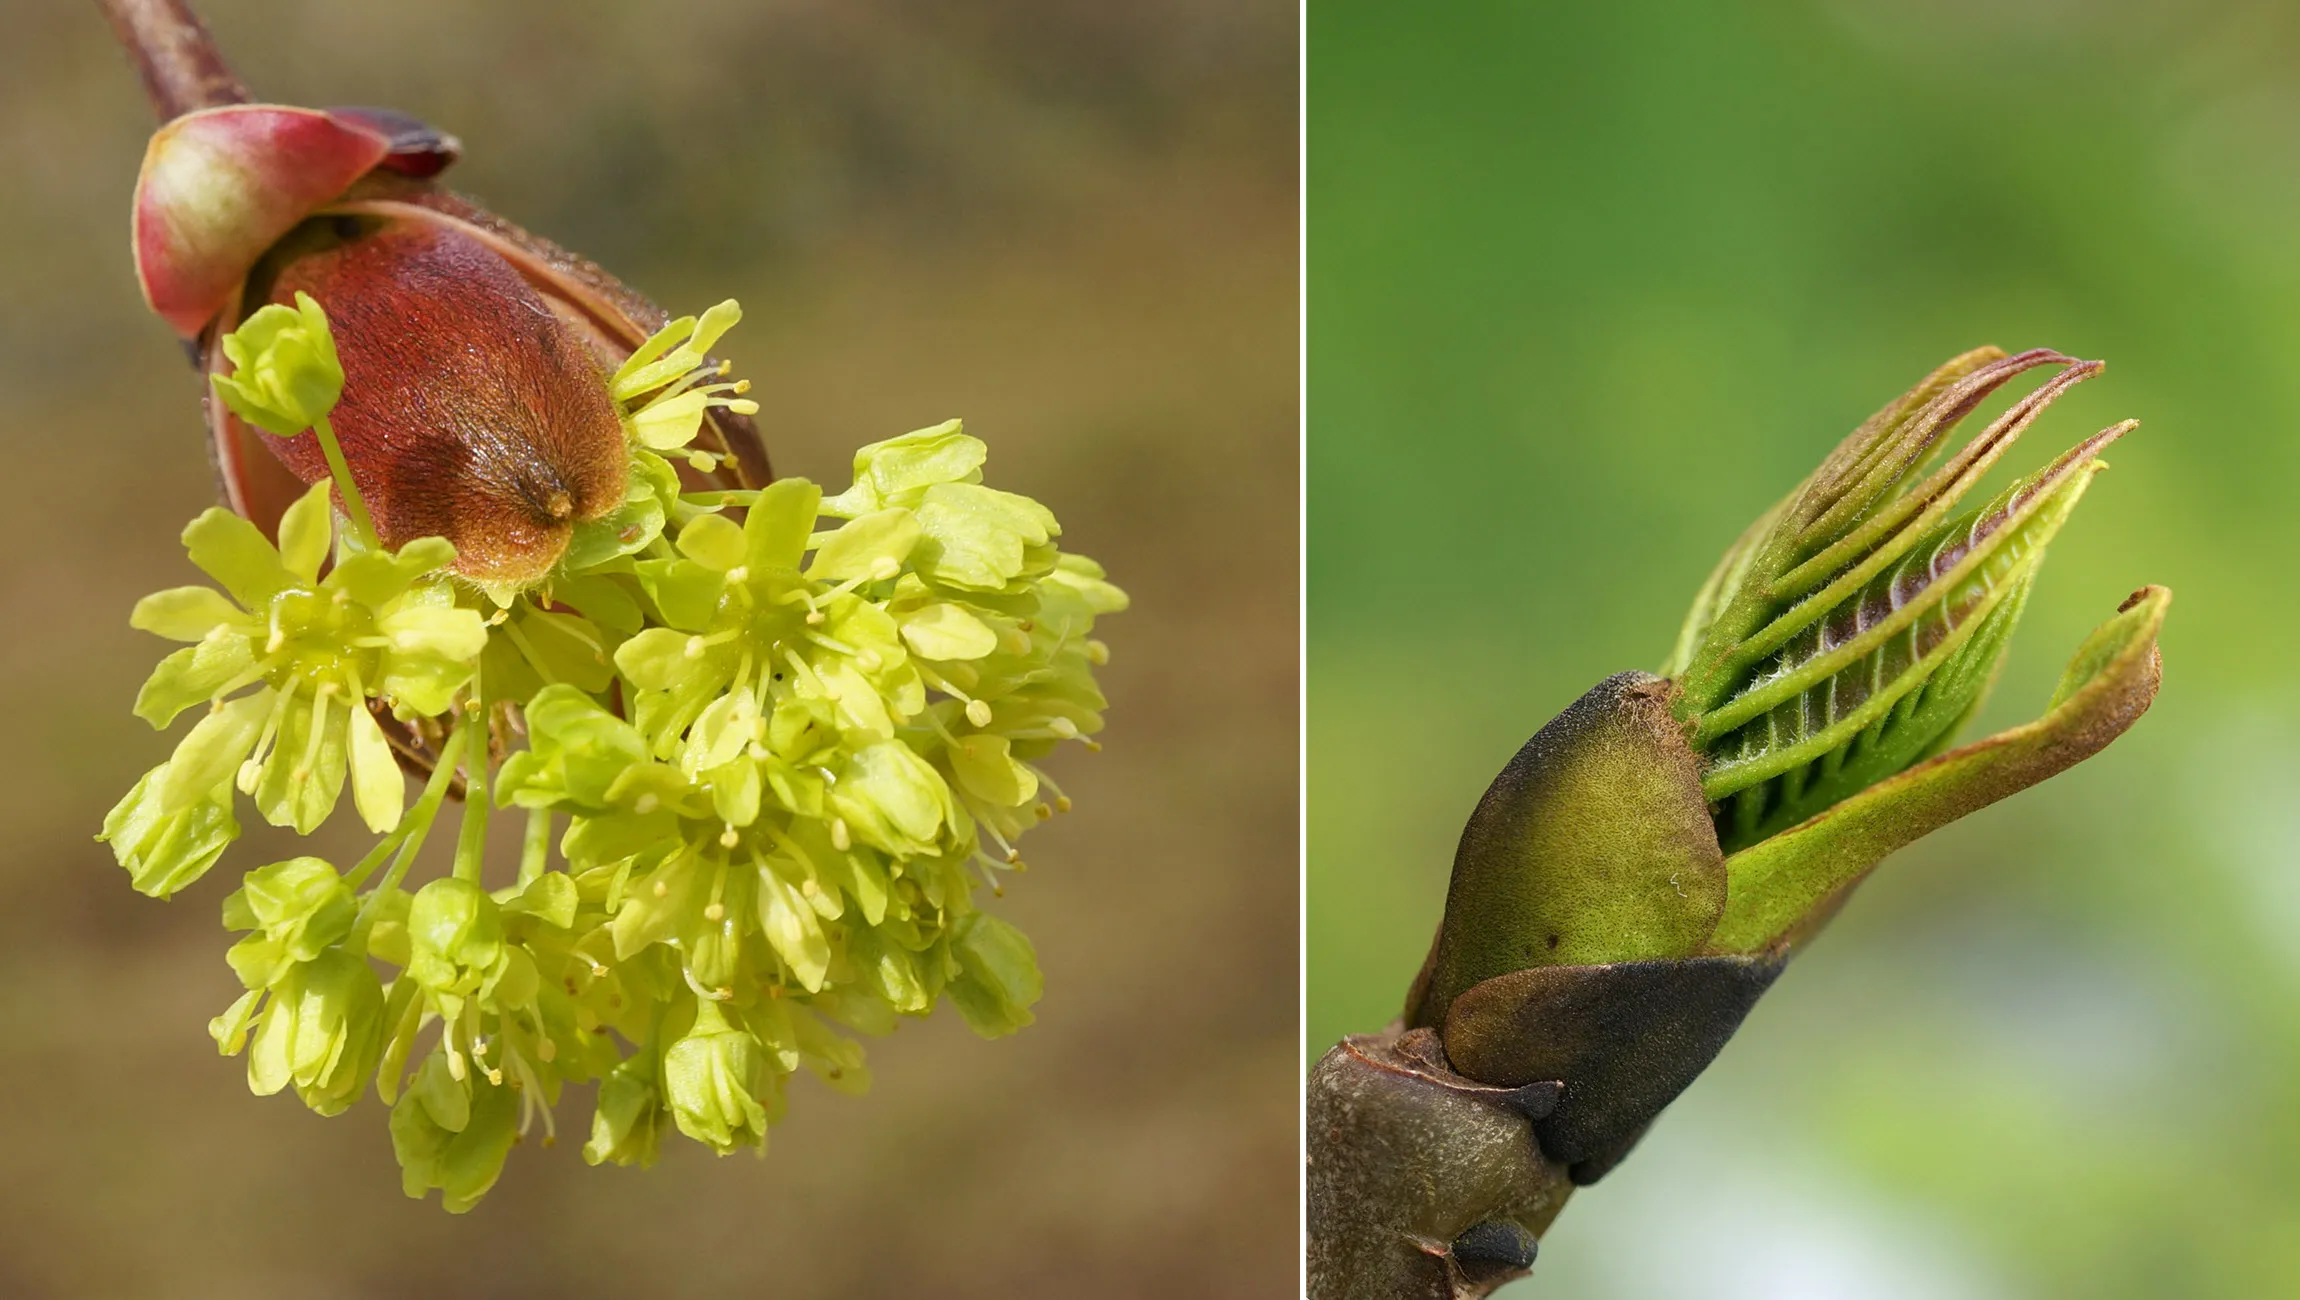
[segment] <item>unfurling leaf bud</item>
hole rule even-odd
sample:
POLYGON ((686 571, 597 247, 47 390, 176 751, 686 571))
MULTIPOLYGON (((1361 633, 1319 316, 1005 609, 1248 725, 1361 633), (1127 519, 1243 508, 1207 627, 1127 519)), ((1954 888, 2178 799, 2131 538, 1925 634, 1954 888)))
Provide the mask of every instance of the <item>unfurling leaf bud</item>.
POLYGON ((1983 348, 1946 364, 1863 426, 1727 556, 1694 606, 1666 671, 1686 684, 1676 708, 1704 761, 1703 791, 1719 805, 1719 835, 1728 851, 1757 842, 1936 752, 1985 695, 2047 547, 2103 464, 2098 454, 2137 423, 2112 425, 1976 510, 1950 517, 1956 504, 2055 397, 2104 368, 2041 349, 2011 357, 1983 348), (1948 430, 2014 375, 2044 364, 2066 368, 2019 401, 1932 474, 1922 474, 1948 430))
POLYGON ((1542 1151, 1581 1183, 1599 1178, 1723 1045, 1790 955, 1882 857, 1943 824, 2065 769, 2110 743, 2149 707, 2160 673, 2155 640, 2170 594, 2144 588, 2081 647, 2042 719, 1956 750, 1948 746, 1987 690, 2044 553, 2128 422, 2109 427, 1975 510, 1953 515, 1957 503, 2055 396, 2103 368, 2042 350, 2012 356, 1987 348, 1954 359, 1866 423, 1728 552, 1697 599, 1662 678, 1626 673, 1602 683, 1537 733, 1495 781, 1464 829, 1441 929, 1407 1003, 1406 1027, 1438 1030, 1448 1068, 1489 1087, 1561 1082, 1562 1100, 1534 1125, 1542 1151), (1943 435, 2017 373, 2046 364, 2064 368, 1928 474, 1943 435))

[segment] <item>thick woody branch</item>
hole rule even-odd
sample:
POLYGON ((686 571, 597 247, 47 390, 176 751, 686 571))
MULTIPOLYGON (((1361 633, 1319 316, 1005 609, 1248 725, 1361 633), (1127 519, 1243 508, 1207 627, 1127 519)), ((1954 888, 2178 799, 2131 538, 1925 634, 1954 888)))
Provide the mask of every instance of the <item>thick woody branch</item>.
POLYGON ((1538 1238, 1573 1190, 1566 1166, 1542 1156, 1533 1125, 1556 1107, 1563 1087, 1550 1081, 1517 1088, 1487 1087, 1453 1073, 1432 1030, 1393 1031, 1349 1038, 1328 1052, 1312 1072, 1308 1090, 1308 1268, 1310 1300, 1473 1300, 1528 1271, 1538 1238))

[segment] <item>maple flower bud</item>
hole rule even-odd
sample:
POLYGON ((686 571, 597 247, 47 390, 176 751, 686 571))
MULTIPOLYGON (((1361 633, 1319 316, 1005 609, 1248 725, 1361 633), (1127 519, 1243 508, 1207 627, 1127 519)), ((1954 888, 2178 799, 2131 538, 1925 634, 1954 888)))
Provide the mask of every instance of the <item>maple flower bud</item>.
POLYGON ((234 414, 270 434, 289 437, 311 427, 338 403, 345 380, 325 314, 309 295, 299 295, 294 308, 275 304, 264 307, 223 339, 223 350, 234 368, 232 374, 212 373, 209 380, 234 414))
POLYGON ((730 1024, 715 1001, 701 1000, 692 1029, 667 1049, 664 1058, 664 1092, 672 1118, 683 1133, 725 1155, 741 1147, 763 1145, 772 1113, 780 1108, 779 1076, 767 1067, 767 1054, 755 1036, 747 1030, 730 1024))

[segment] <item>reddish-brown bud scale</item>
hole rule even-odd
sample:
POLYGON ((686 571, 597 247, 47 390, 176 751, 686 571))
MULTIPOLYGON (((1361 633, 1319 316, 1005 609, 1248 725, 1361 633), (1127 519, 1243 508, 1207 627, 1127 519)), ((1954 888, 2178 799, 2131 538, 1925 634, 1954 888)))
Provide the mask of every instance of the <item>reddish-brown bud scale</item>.
MULTIPOLYGON (((623 431, 607 387, 608 377, 588 347, 508 263, 476 240, 449 228, 337 218, 313 222, 282 249, 319 245, 286 257, 265 291, 270 301, 291 304, 297 291, 309 292, 328 313, 347 382, 330 421, 384 543, 394 547, 430 534, 445 537, 458 547, 458 570, 475 580, 517 584, 540 580, 564 550, 575 523, 597 519, 623 503, 629 471, 623 431)), ((271 441, 273 452, 307 485, 328 477, 328 466, 313 435, 271 441)))
POLYGON ((311 109, 271 105, 238 105, 204 110, 167 122, 151 139, 139 176, 133 216, 132 251, 147 301, 181 336, 192 337, 228 302, 250 263, 321 203, 338 194, 390 154, 391 142, 370 124, 311 109))
MULTIPOLYGON (((149 147, 135 197, 133 250, 145 297, 212 372, 227 368, 218 340, 268 301, 291 304, 298 289, 310 293, 329 315, 346 383, 330 422, 383 542, 395 546, 432 534, 454 542, 463 576, 503 586, 539 581, 564 552, 574 528, 622 505, 630 470, 623 427, 609 390, 609 374, 667 317, 599 268, 439 187, 432 179, 460 154, 455 138, 391 109, 314 109, 250 102, 181 0, 104 0, 165 121, 149 147)), ((223 491, 231 507, 270 532, 287 506, 328 471, 311 433, 281 439, 250 429, 211 400, 208 418, 223 491)), ((682 468, 682 479, 722 487, 763 487, 773 476, 749 419, 723 407, 708 412, 696 447, 724 458, 714 469, 682 468)))

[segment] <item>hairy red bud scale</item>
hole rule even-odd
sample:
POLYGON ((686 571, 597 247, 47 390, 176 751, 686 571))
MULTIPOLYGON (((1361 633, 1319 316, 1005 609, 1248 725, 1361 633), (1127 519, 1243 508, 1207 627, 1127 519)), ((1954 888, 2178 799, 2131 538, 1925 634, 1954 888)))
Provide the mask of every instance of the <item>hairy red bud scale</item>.
MULTIPOLYGON (((347 380, 331 421, 385 544, 394 548, 422 536, 444 536, 458 548, 457 571, 478 580, 517 584, 539 580, 562 553, 575 523, 596 519, 622 504, 629 470, 624 435, 601 368, 589 349, 509 264, 478 241, 448 228, 337 219, 319 224, 350 231, 309 252, 290 247, 266 294, 271 302, 292 303, 297 290, 310 293, 328 312, 347 380)), ((309 433, 265 443, 307 485, 329 473, 317 440, 309 433)))
MULTIPOLYGON (((574 528, 622 505, 629 471, 622 421, 607 376, 668 317, 602 270, 431 183, 462 151, 459 140, 400 112, 380 108, 316 109, 244 103, 203 108, 165 123, 150 143, 133 206, 138 278, 153 309, 199 349, 211 373, 229 368, 218 341, 267 302, 290 303, 299 289, 319 300, 335 327, 346 372, 344 404, 332 417, 351 473, 387 546, 434 534, 453 541, 464 577, 512 587, 541 579, 564 551, 574 528)), ((212 401, 208 420, 226 496, 233 509, 271 532, 286 507, 329 470, 313 436, 262 436, 212 401)), ((697 448, 724 458, 723 469, 686 475, 722 487, 761 487, 773 477, 754 427, 737 411, 710 409, 697 448)))

